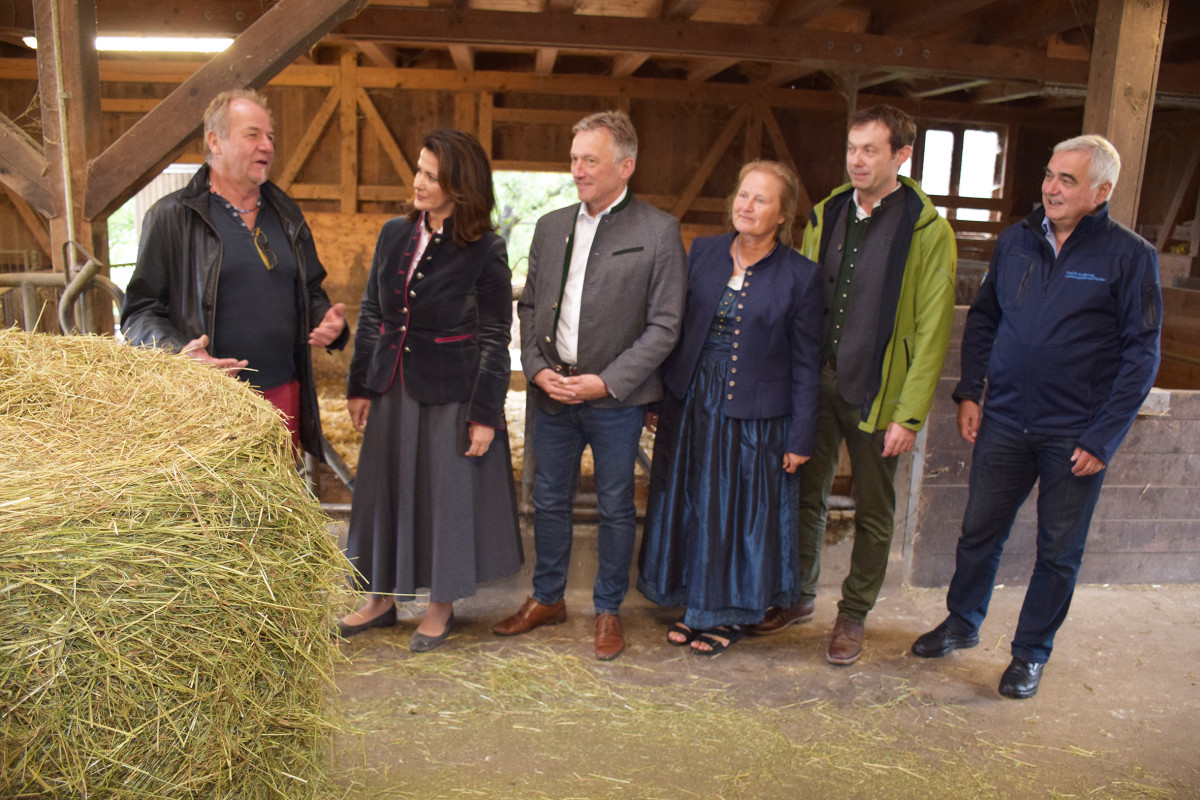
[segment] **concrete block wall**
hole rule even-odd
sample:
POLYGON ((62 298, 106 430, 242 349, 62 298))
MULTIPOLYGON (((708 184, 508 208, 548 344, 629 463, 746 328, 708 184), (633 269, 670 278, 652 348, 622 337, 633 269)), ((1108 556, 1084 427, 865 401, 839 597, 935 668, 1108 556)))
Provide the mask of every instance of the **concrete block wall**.
MULTIPOLYGON (((1080 576, 1084 583, 1143 583, 1200 582, 1200 391, 1154 390, 1110 467, 1092 524, 1080 576)), ((959 346, 966 307, 958 307, 952 343, 923 442, 912 464, 921 476, 912 482, 917 498, 908 526, 904 528, 906 581, 913 586, 942 586, 948 584, 954 569, 954 553, 967 497, 971 447, 958 436, 952 391, 959 378, 959 346)), ((1001 562, 997 582, 1026 585, 1035 561, 1036 487, 1019 512, 1001 562)))

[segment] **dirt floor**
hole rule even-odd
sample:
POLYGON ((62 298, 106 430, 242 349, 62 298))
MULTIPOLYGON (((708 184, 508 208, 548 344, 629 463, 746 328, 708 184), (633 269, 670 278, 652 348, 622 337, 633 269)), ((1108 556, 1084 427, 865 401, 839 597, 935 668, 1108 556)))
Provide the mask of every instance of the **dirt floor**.
POLYGON ((823 658, 850 549, 846 541, 827 547, 816 619, 771 638, 746 639, 716 658, 703 658, 665 644, 665 628, 679 612, 656 608, 632 589, 622 612, 628 647, 616 661, 601 664, 591 654, 595 526, 577 525, 566 623, 509 639, 493 636, 489 626, 513 611, 528 593, 531 568, 456 605, 459 627, 443 647, 429 654, 412 654, 406 645, 422 611, 420 601, 402 606, 404 619, 394 628, 366 632, 341 645, 347 661, 336 674, 347 730, 335 739, 336 780, 345 798, 987 798, 1200 798, 1200 586, 1081 586, 1036 697, 1022 702, 1001 698, 996 691, 1024 587, 998 587, 978 647, 929 662, 907 652, 913 640, 944 618, 944 590, 913 590, 899 586, 897 565, 868 624, 864 657, 851 667, 832 667, 823 658))

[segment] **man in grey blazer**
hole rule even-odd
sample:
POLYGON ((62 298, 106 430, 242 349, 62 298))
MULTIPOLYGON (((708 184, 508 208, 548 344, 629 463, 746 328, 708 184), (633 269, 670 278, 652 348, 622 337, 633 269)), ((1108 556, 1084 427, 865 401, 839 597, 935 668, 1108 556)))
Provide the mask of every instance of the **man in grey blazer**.
POLYGON ((618 611, 627 590, 635 537, 634 466, 646 405, 662 398, 658 368, 676 344, 682 319, 686 259, 676 218, 636 199, 627 186, 636 164, 637 136, 629 117, 621 111, 593 114, 574 125, 570 167, 581 203, 549 213, 538 221, 530 250, 527 283, 519 304, 524 375, 537 387, 533 447, 535 463, 533 492, 536 560, 532 594, 516 613, 493 627, 497 635, 514 635, 566 620, 564 594, 572 540, 572 513, 582 451, 591 444, 599 514, 598 571, 594 586, 596 657, 610 661, 625 647, 618 611))

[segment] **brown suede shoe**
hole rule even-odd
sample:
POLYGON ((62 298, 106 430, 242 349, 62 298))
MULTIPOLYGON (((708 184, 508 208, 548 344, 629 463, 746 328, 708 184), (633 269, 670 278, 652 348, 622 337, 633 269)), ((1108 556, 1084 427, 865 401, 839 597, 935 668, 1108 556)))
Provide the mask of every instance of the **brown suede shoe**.
POLYGON ((624 650, 625 642, 622 627, 619 619, 616 615, 605 613, 597 615, 595 627, 594 642, 594 651, 597 659, 604 661, 615 659, 624 650))
POLYGON ((833 632, 826 656, 829 663, 837 665, 848 665, 854 663, 861 655, 865 629, 865 623, 840 612, 836 619, 833 632))
POLYGON ((524 634, 542 625, 559 624, 565 622, 566 618, 565 601, 561 600, 555 604, 543 605, 530 596, 516 613, 493 626, 493 632, 498 635, 505 636, 524 634))
POLYGON ((775 634, 794 624, 804 623, 812 620, 815 614, 815 602, 811 600, 795 602, 786 609, 774 606, 768 608, 763 620, 759 624, 742 626, 750 634, 762 636, 775 634))

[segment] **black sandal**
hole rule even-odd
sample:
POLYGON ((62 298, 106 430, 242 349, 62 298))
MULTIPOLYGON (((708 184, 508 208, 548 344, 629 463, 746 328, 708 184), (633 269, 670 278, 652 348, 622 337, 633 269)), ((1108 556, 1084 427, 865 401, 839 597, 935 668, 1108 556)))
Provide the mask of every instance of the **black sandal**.
POLYGON ((671 624, 667 630, 667 640, 670 645, 680 647, 690 645, 703 632, 689 627, 681 619, 671 624), (681 635, 685 637, 683 641, 677 641, 671 638, 672 633, 681 635))
POLYGON ((708 645, 712 649, 704 650, 694 647, 690 648, 694 654, 707 657, 715 656, 721 654, 734 644, 742 639, 745 634, 744 629, 738 625, 721 626, 698 633, 694 640, 708 645), (725 638, 725 642, 719 641, 725 638))

